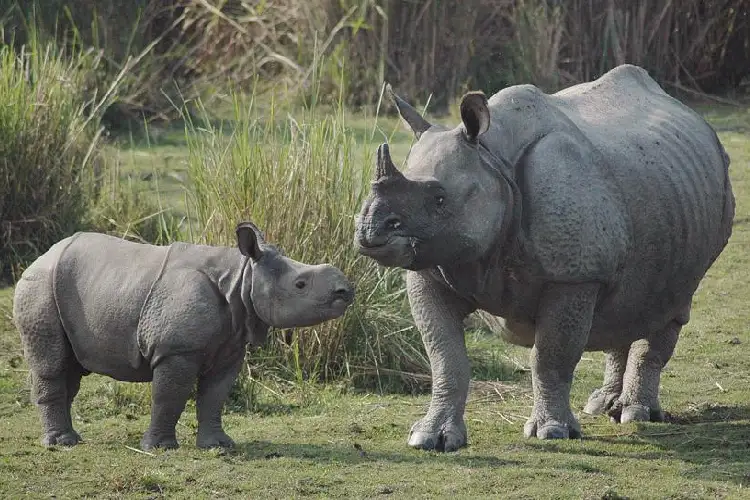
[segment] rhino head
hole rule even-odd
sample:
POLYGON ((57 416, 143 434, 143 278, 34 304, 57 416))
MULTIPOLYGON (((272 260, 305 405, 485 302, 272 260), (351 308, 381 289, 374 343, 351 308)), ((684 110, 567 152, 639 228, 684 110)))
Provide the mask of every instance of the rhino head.
POLYGON ((258 316, 265 324, 278 328, 286 328, 310 326, 342 316, 354 298, 354 287, 340 270, 328 264, 312 265, 301 263, 287 257, 276 247, 266 242, 261 231, 252 222, 242 222, 236 229, 237 241, 240 252, 249 259, 251 270, 251 283, 243 283, 243 301, 249 306, 251 304, 258 316))
POLYGON ((462 123, 452 129, 429 123, 411 106, 391 91, 388 87, 402 120, 408 124, 417 139, 409 154, 405 171, 400 173, 392 161, 387 143, 378 148, 375 176, 369 197, 365 200, 357 221, 355 243, 359 252, 385 266, 417 270, 448 264, 472 261, 486 254, 498 236, 509 208, 504 202, 508 197, 508 186, 493 172, 484 165, 478 139, 490 129, 490 113, 486 97, 480 92, 465 94, 460 105, 462 123))

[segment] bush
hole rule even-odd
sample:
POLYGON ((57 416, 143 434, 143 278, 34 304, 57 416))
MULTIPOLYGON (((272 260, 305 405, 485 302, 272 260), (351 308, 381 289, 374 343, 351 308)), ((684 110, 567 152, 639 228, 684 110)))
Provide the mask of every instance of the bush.
POLYGON ((263 376, 276 375, 279 380, 331 380, 337 378, 356 378, 357 385, 396 384, 413 380, 410 373, 428 373, 429 365, 424 355, 419 334, 413 326, 403 285, 402 271, 381 269, 371 260, 358 255, 353 244, 354 218, 369 191, 373 165, 373 148, 366 139, 357 143, 342 108, 328 114, 308 109, 293 115, 272 102, 269 109, 256 109, 253 99, 247 102, 235 97, 233 129, 225 128, 206 119, 199 123, 188 121, 190 218, 198 222, 191 237, 195 242, 235 246, 234 229, 239 220, 253 220, 264 232, 268 240, 279 245, 291 258, 310 263, 328 262, 340 268, 357 286, 357 299, 343 318, 314 327, 272 335, 268 345, 252 356, 252 363, 262 366, 263 376))
POLYGON ((80 228, 87 210, 95 196, 95 173, 101 160, 99 148, 101 135, 99 123, 103 102, 89 91, 88 79, 99 60, 89 51, 57 49, 54 44, 43 44, 33 36, 17 53, 7 45, 0 48, 0 183, 0 278, 10 278, 13 267, 38 255, 59 239, 80 228))

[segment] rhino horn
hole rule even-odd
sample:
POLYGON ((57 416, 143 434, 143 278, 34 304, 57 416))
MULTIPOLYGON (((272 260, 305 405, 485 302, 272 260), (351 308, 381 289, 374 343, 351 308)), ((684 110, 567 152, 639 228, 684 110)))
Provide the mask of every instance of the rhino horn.
POLYGON ((375 180, 385 177, 399 177, 403 176, 393 163, 390 156, 388 143, 383 143, 378 147, 377 154, 377 159, 375 176, 375 180))
POLYGON ((422 134, 432 126, 432 125, 421 116, 419 112, 394 92, 390 84, 386 84, 386 90, 397 108, 400 116, 412 130, 418 140, 422 134))

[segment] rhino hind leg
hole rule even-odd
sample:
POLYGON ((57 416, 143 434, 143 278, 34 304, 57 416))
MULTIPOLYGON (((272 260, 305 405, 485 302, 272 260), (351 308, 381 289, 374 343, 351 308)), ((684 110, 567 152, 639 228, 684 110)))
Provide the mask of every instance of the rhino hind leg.
POLYGON ((604 380, 601 388, 595 389, 589 397, 588 401, 583 411, 587 414, 594 415, 598 415, 608 413, 616 404, 622 392, 623 384, 623 380, 628 360, 629 346, 623 349, 607 351, 605 359, 604 380))
POLYGON ((25 276, 16 285, 13 310, 14 320, 20 335, 26 360, 30 368, 31 380, 31 400, 38 407, 43 431, 42 444, 46 446, 62 445, 67 446, 74 446, 80 441, 80 437, 73 428, 70 408, 78 389, 82 370, 74 355, 71 347, 57 314, 57 309, 52 292, 50 273, 41 269, 36 272, 31 268, 25 276))
POLYGON ((197 412, 198 428, 196 446, 200 448, 212 448, 216 447, 229 448, 234 446, 233 440, 224 432, 222 424, 222 409, 242 365, 243 356, 239 356, 236 361, 220 372, 210 372, 199 377, 198 382, 196 408, 197 412))
POLYGON ((68 446, 73 446, 79 443, 81 439, 77 432, 73 429, 69 401, 67 387, 67 377, 65 373, 53 378, 46 378, 32 371, 32 399, 39 410, 42 423, 43 435, 41 441, 43 445, 49 447, 57 445, 68 446))
POLYGON ((624 376, 622 393, 608 413, 616 421, 623 423, 638 421, 663 421, 664 417, 659 401, 659 388, 661 372, 664 367, 672 356, 683 323, 678 320, 672 320, 662 331, 631 344, 624 376))
POLYGON ((534 403, 531 415, 524 427, 524 434, 527 438, 552 439, 579 438, 581 434, 581 428, 570 407, 570 392, 575 368, 583 352, 587 342, 600 285, 592 284, 550 284, 543 294, 537 314, 535 344, 531 351, 532 381, 534 403))
POLYGON ((175 449, 179 447, 176 437, 175 427, 184 409, 196 381, 199 363, 193 356, 169 356, 161 359, 153 368, 151 421, 149 428, 141 439, 141 448, 147 451, 154 448, 175 449))

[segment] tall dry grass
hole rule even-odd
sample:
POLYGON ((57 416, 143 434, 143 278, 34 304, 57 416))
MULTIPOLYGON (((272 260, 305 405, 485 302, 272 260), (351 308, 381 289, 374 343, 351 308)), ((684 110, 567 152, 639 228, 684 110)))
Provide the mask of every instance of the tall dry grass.
POLYGON ((269 344, 252 356, 251 360, 267 376, 293 381, 351 379, 360 386, 401 388, 416 380, 411 374, 426 374, 429 367, 409 311, 401 271, 384 269, 357 253, 353 244, 354 218, 370 190, 374 145, 368 139, 356 138, 343 107, 327 112, 316 108, 292 109, 274 101, 262 105, 252 97, 242 98, 234 96, 234 117, 227 123, 215 123, 206 111, 200 120, 188 119, 190 219, 197 222, 188 237, 194 242, 235 246, 234 229, 239 220, 252 220, 263 230, 268 240, 278 245, 292 258, 309 263, 330 263, 338 267, 356 284, 357 298, 343 318, 313 327, 274 333, 269 344))
POLYGON ((634 2, 623 0, 571 0, 566 7, 566 39, 561 52, 560 71, 569 82, 590 80, 610 68, 626 62, 643 66, 656 78, 671 89, 689 89, 701 92, 724 92, 735 89, 750 72, 750 2, 746 0, 721 0, 709 2, 698 0, 641 0, 634 2))
MULTIPOLYGON (((206 102, 228 81, 242 85, 288 90, 291 95, 335 101, 342 92, 350 105, 375 104, 382 81, 388 80, 413 101, 426 102, 430 95, 433 109, 442 109, 466 89, 481 88, 490 93, 510 84, 531 82, 550 90, 592 79, 623 61, 641 65, 670 89, 720 93, 735 90, 750 73, 750 0, 635 0, 468 0, 464 2, 426 0, 137 0, 127 9, 122 0, 49 0, 43 10, 46 17, 61 20, 62 32, 76 31, 89 45, 103 50, 108 74, 117 73, 130 56, 138 56, 148 49, 137 73, 123 85, 122 97, 114 107, 124 116, 175 117, 170 100, 200 97, 206 102), (311 87, 319 84, 321 92, 310 92, 311 87)), ((0 0, 0 9, 11 1, 27 12, 35 0, 0 0)))

